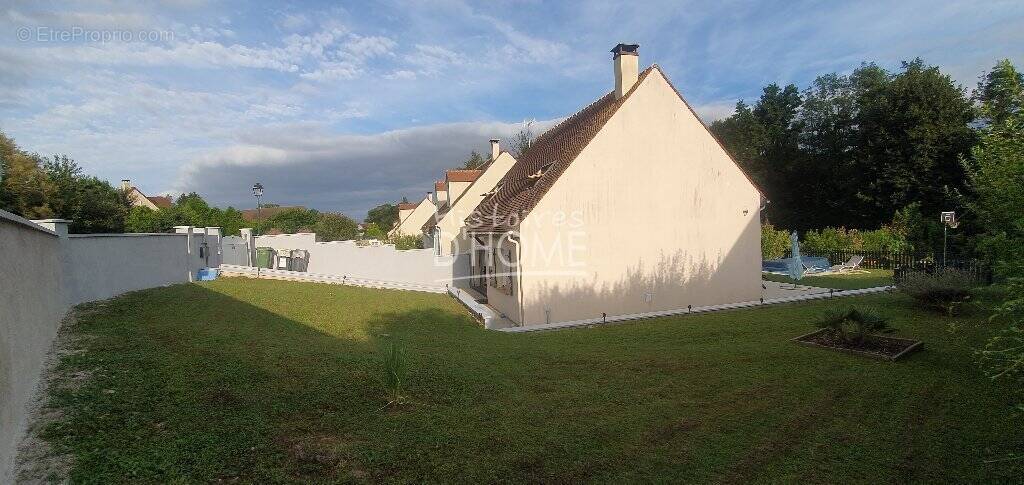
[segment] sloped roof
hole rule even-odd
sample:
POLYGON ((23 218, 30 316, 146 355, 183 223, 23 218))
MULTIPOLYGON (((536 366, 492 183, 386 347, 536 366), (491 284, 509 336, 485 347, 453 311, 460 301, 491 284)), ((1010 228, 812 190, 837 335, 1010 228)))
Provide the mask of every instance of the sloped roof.
POLYGON ((411 210, 415 209, 420 204, 416 203, 413 203, 403 202, 398 204, 398 209, 401 210, 411 210))
POLYGON ((633 88, 622 98, 616 100, 614 90, 542 134, 510 170, 498 185, 493 194, 484 199, 467 220, 468 226, 473 232, 502 231, 511 229, 532 209, 570 164, 593 138, 621 105, 656 66, 651 66, 640 74, 633 88))
MULTIPOLYGON (((662 72, 657 64, 653 64, 638 75, 637 81, 625 95, 616 100, 613 90, 541 135, 498 184, 492 195, 486 197, 467 219, 467 229, 471 232, 503 232, 513 229, 536 205, 573 161, 592 140, 617 110, 655 69, 662 72)), ((663 73, 661 75, 699 121, 701 119, 663 73)), ((736 165, 756 190, 761 191, 745 172, 736 165)), ((725 150, 720 141, 712 133, 712 138, 725 150)), ((725 151, 730 160, 736 161, 725 151)))
POLYGON ((454 169, 446 171, 446 180, 449 182, 474 182, 483 172, 483 170, 469 169, 454 169))
POLYGON ((447 191, 446 185, 444 181, 435 181, 434 185, 435 191, 436 192, 440 192, 447 191))
POLYGON ((169 196, 147 196, 146 198, 156 206, 161 209, 171 207, 173 204, 172 198, 169 196))

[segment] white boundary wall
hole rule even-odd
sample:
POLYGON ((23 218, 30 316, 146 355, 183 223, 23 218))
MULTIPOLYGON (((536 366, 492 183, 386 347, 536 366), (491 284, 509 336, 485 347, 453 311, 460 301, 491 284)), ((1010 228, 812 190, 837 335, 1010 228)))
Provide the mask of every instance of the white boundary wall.
POLYGON ((453 257, 435 257, 432 249, 396 250, 393 245, 361 246, 352 241, 316 242, 314 233, 295 234, 269 235, 255 237, 255 247, 268 247, 278 250, 302 249, 309 252, 308 273, 324 275, 337 275, 351 278, 409 284, 431 285, 443 287, 451 283, 453 257))
POLYGON ((199 268, 220 265, 220 229, 181 227, 176 234, 113 234, 67 235, 67 221, 55 220, 30 221, 0 210, 0 483, 11 483, 17 446, 25 432, 27 424, 27 405, 34 395, 45 359, 64 315, 70 307, 83 302, 106 299, 129 291, 191 281, 199 268))

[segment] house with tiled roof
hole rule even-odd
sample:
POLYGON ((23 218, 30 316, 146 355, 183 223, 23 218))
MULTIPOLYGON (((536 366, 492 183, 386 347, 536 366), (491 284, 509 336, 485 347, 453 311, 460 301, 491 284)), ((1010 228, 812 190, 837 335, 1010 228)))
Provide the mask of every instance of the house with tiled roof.
POLYGON ((490 139, 491 151, 490 161, 479 170, 449 170, 446 174, 446 187, 451 187, 449 194, 459 194, 449 198, 448 204, 442 208, 423 225, 424 247, 431 247, 435 249, 435 255, 442 256, 468 255, 472 245, 467 240, 463 230, 466 220, 480 203, 494 188, 516 162, 515 158, 510 154, 500 150, 500 143, 498 139, 490 139), (467 186, 463 180, 471 180, 467 186))
POLYGON ((435 181, 434 184, 433 198, 435 205, 439 210, 446 206, 448 202, 447 191, 447 185, 445 181, 435 181))
POLYGON ((763 200, 760 192, 711 133, 657 65, 639 71, 638 45, 618 44, 613 50, 614 87, 610 92, 540 136, 467 218, 467 232, 475 243, 472 273, 485 275, 474 284, 490 306, 514 325, 530 325, 644 315, 687 308, 758 300, 761 294, 760 212, 763 200))
POLYGON ((173 206, 173 199, 169 196, 147 196, 131 183, 130 179, 121 179, 121 189, 127 193, 130 202, 133 207, 139 206, 148 208, 152 210, 157 210, 173 206))
POLYGON ((437 209, 433 200, 433 193, 427 192, 425 198, 416 204, 406 203, 399 204, 399 221, 395 228, 388 235, 392 237, 401 236, 422 236, 421 228, 424 223, 435 214, 437 209))

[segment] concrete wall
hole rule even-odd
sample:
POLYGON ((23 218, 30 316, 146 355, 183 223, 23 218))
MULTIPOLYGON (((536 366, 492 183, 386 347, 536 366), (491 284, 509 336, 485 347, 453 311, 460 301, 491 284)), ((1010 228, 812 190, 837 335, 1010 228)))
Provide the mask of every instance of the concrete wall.
POLYGON ((65 302, 69 305, 109 298, 125 292, 190 281, 190 273, 199 267, 198 242, 194 239, 191 254, 185 250, 188 236, 184 234, 105 234, 101 235, 70 235, 63 249, 65 302))
POLYGON ((0 483, 12 483, 13 463, 17 445, 27 425, 27 404, 32 397, 47 353, 66 308, 61 295, 61 271, 60 242, 57 235, 26 220, 0 210, 0 248, 4 249, 0 268, 0 483))
POLYGON ((452 275, 452 258, 448 257, 435 258, 431 249, 396 250, 393 245, 371 246, 359 246, 353 241, 315 242, 315 234, 305 234, 256 236, 256 247, 269 247, 279 250, 303 249, 309 252, 308 273, 343 275, 354 278, 407 283, 432 284, 450 284, 452 275))
POLYGON ((27 404, 33 396, 45 358, 67 309, 79 303, 109 298, 125 292, 190 281, 200 267, 220 265, 220 228, 182 228, 178 234, 127 234, 67 235, 67 221, 49 220, 32 222, 0 210, 0 248, 3 252, 0 268, 0 483, 11 483, 16 447, 26 428, 27 404))
MULTIPOLYGON (((645 79, 520 224, 524 318, 527 325, 621 315, 756 300, 760 297, 760 194, 656 69, 645 79)), ((488 301, 500 302, 504 296, 489 288, 488 301)))

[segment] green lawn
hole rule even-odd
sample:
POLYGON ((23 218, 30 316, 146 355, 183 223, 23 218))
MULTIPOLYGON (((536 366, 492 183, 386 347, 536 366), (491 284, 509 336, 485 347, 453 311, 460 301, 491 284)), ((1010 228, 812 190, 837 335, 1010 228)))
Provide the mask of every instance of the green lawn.
POLYGON ((74 454, 72 482, 283 482, 334 481, 441 482, 715 481, 720 482, 1007 482, 1024 467, 1020 460, 986 464, 1024 446, 1021 417, 1012 413, 1015 398, 1007 386, 991 383, 979 371, 972 353, 994 330, 981 310, 957 319, 916 312, 900 295, 882 295, 531 334, 510 334, 482 330, 455 301, 443 295, 264 280, 225 279, 131 293, 90 309, 72 329, 85 351, 66 355, 58 366, 62 375, 93 376, 75 385, 58 385, 50 401, 63 415, 43 433, 58 452, 74 454), (926 349, 897 364, 795 345, 789 339, 811 330, 810 321, 829 305, 855 302, 883 307, 901 336, 923 338, 926 349), (380 382, 383 341, 404 341, 410 359, 409 404, 387 410, 380 382))
POLYGON ((838 289, 857 289, 893 285, 893 270, 871 269, 864 273, 858 273, 836 274, 816 276, 804 276, 799 282, 785 276, 767 273, 761 273, 764 280, 784 283, 794 283, 809 286, 838 289))

